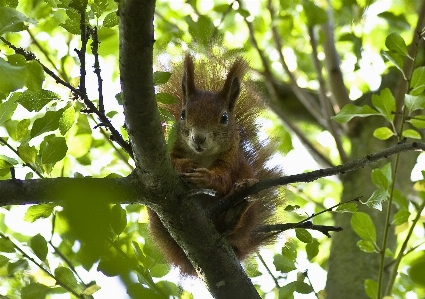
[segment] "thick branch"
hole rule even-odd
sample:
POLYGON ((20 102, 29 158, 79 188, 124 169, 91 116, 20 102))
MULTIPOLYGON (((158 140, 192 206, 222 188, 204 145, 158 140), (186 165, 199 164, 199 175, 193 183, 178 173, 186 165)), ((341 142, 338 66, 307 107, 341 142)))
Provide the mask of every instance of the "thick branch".
POLYGON ((60 178, 29 180, 8 180, 0 181, 0 206, 33 204, 48 203, 61 204, 67 200, 71 200, 78 198, 88 202, 95 199, 103 203, 143 203, 145 200, 139 196, 145 192, 139 189, 130 176, 125 178, 60 178))

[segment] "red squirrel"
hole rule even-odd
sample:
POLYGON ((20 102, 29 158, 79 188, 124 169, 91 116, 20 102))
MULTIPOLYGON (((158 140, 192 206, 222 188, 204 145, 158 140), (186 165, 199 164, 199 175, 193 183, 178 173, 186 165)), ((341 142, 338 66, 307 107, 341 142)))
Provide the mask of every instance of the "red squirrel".
MULTIPOLYGON (((279 170, 265 166, 275 147, 273 142, 261 140, 258 134, 258 126, 257 117, 264 108, 264 104, 255 88, 247 82, 242 84, 248 68, 247 62, 241 58, 237 58, 230 64, 224 59, 203 60, 196 63, 191 55, 186 54, 183 67, 177 66, 168 82, 159 90, 170 94, 178 99, 178 104, 164 106, 177 120, 177 138, 169 153, 175 169, 182 179, 193 188, 213 189, 218 196, 201 196, 202 205, 207 209, 222 198, 240 189, 251 185, 259 180, 279 175, 279 170), (228 69, 226 76, 223 81, 223 73, 228 69)), ((224 212, 213 223, 219 232, 225 234, 227 240, 234 250, 238 258, 242 260, 257 250, 270 236, 258 231, 258 228, 273 221, 276 211, 276 207, 281 199, 277 192, 263 191, 238 208, 224 212)), ((172 238, 152 210, 148 209, 150 230, 154 240, 163 252, 168 261, 179 268, 182 274, 196 275, 195 270, 182 250, 172 238)))

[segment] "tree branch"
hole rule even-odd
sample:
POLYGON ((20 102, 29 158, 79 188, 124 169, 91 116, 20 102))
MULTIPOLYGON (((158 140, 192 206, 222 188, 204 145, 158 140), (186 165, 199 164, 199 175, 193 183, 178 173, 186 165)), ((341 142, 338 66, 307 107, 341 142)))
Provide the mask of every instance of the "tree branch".
POLYGON ((393 155, 408 151, 425 151, 425 143, 420 143, 415 142, 411 143, 398 143, 395 145, 379 152, 355 160, 351 162, 334 167, 326 168, 306 173, 270 179, 263 180, 246 189, 231 195, 219 201, 209 212, 212 217, 216 217, 224 211, 229 209, 240 202, 244 200, 245 197, 255 194, 263 190, 274 187, 287 185, 292 183, 303 182, 310 182, 320 178, 345 173, 356 169, 365 167, 367 165, 389 157, 393 155))

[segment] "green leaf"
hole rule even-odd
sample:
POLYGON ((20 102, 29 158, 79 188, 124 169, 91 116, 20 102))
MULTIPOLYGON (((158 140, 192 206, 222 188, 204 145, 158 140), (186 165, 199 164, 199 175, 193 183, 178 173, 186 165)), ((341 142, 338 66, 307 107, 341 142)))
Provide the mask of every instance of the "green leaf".
POLYGON ((402 56, 409 56, 408 54, 408 50, 405 42, 403 38, 397 33, 391 33, 391 34, 387 36, 385 43, 386 47, 392 52, 394 52, 402 56))
POLYGON ((291 241, 289 241, 283 246, 281 251, 283 256, 291 260, 291 261, 295 261, 297 257, 297 247, 295 243, 291 241))
POLYGON ((372 96, 372 102, 374 106, 384 117, 386 119, 391 122, 393 122, 394 118, 394 114, 396 109, 395 99, 391 91, 387 88, 386 88, 381 91, 379 96, 375 94, 372 96))
POLYGON ((388 198, 388 194, 386 190, 380 189, 376 189, 370 197, 365 203, 368 207, 376 209, 380 211, 382 211, 382 202, 388 198))
POLYGON ((385 165, 380 169, 373 169, 371 175, 372 181, 378 188, 383 189, 389 189, 390 185, 392 182, 392 176, 391 163, 388 163, 385 165))
POLYGON ((312 292, 313 292, 313 290, 312 286, 302 281, 297 281, 296 284, 296 292, 302 294, 308 294, 312 292))
POLYGON ((44 71, 43 68, 38 61, 29 61, 26 63, 28 71, 28 76, 26 84, 29 90, 34 91, 38 91, 42 89, 42 85, 44 81, 45 77, 44 71))
POLYGON ((171 77, 171 73, 169 72, 156 71, 155 73, 154 71, 153 78, 154 86, 156 86, 167 83, 170 77, 171 77))
POLYGON ((18 97, 17 102, 20 104, 29 111, 39 111, 46 105, 52 101, 60 99, 59 95, 51 91, 46 90, 42 90, 35 92, 33 92, 29 90, 28 90, 24 92, 18 97))
POLYGON ((200 15, 197 21, 195 23, 190 16, 186 17, 185 20, 189 27, 189 32, 196 41, 198 43, 203 46, 208 46, 215 28, 215 27, 212 21, 209 17, 204 15, 200 15))
POLYGON ((408 138, 418 139, 422 139, 422 137, 419 132, 418 132, 415 130, 411 129, 407 129, 402 132, 402 136, 408 138))
POLYGON ((152 277, 154 277, 159 278, 164 276, 170 272, 170 267, 168 264, 160 263, 162 264, 157 264, 149 269, 149 271, 152 277))
POLYGON ((353 229, 359 237, 374 244, 376 243, 376 230, 373 222, 371 218, 368 214, 361 212, 357 212, 352 215, 351 221, 351 225, 353 229))
POLYGON ((387 127, 382 127, 375 129, 375 131, 373 132, 373 136, 381 140, 386 140, 393 136, 394 136, 394 134, 391 129, 390 129, 387 127))
POLYGON ((106 15, 103 21, 103 26, 109 28, 111 28, 117 25, 118 25, 118 20, 117 11, 114 11, 106 15))
POLYGON ((402 57, 398 54, 393 52, 388 51, 387 53, 385 50, 382 54, 384 57, 396 66, 397 69, 402 73, 404 78, 405 78, 404 70, 403 69, 404 61, 402 57))
POLYGON ((425 109, 425 96, 415 96, 407 94, 405 94, 405 103, 407 110, 408 108, 409 113, 411 113, 414 111, 421 109, 425 109))
POLYGON ((33 237, 30 240, 29 244, 31 248, 35 254, 41 261, 45 261, 48 252, 47 243, 44 237, 39 234, 38 234, 33 237))
POLYGON ((301 242, 308 243, 312 242, 313 239, 310 233, 305 229, 301 228, 297 228, 296 230, 295 228, 296 236, 301 242))
POLYGON ((363 240, 361 240, 357 242, 357 245, 361 251, 368 253, 370 253, 377 252, 377 251, 373 243, 369 241, 363 240))
POLYGON ((18 147, 18 152, 20 157, 25 163, 34 164, 36 160, 37 153, 38 153, 36 148, 33 146, 31 146, 27 143, 25 143, 18 147))
POLYGON ((422 66, 415 69, 412 75, 411 81, 410 84, 411 92, 410 90, 409 94, 414 95, 420 95, 425 89, 425 67, 422 66))
POLYGON ((32 127, 30 136, 32 138, 46 132, 53 131, 59 128, 59 122, 61 118, 64 111, 65 110, 61 109, 57 111, 47 111, 44 116, 35 120, 32 127))
POLYGON ((111 212, 111 225, 114 232, 118 235, 120 235, 124 230, 127 224, 126 211, 118 204, 117 204, 112 207, 111 212))
POLYGON ((56 137, 56 136, 42 142, 43 146, 43 147, 40 152, 41 158, 41 163, 44 164, 48 164, 55 163, 63 159, 66 155, 67 151, 67 147, 65 138, 61 137, 56 137))
POLYGON ((306 244, 306 251, 308 260, 310 260, 310 261, 315 257, 316 257, 319 252, 319 242, 316 240, 318 239, 313 239, 312 242, 306 244))
POLYGON ((34 205, 29 207, 26 212, 24 218, 25 221, 29 222, 33 222, 38 219, 41 218, 45 218, 49 217, 52 213, 54 208, 54 206, 50 204, 40 204, 38 205, 34 205))
POLYGON ((375 281, 371 279, 366 279, 364 283, 365 291, 368 297, 372 299, 376 299, 377 298, 378 290, 378 283, 375 281))
POLYGON ((421 251, 422 255, 413 262, 408 270, 408 273, 411 279, 414 283, 423 287, 425 287, 425 277, 424 273, 425 265, 425 251, 421 251))
POLYGON ((400 210, 396 212, 393 217, 393 224, 397 226, 403 224, 407 222, 410 215, 410 212, 407 210, 400 210))
POLYGON ((368 105, 361 106, 356 106, 352 104, 346 104, 338 113, 338 114, 332 117, 334 120, 340 123, 346 123, 355 117, 366 117, 374 115, 379 115, 379 113, 368 105))
MULTIPOLYGON (((0 103, 0 125, 1 125, 5 122, 11 118, 15 111, 17 107, 17 103, 15 101, 15 97, 10 97, 8 100, 2 103, 0 103)), ((1 78, 1 74, 0 76, 1 78)))
MULTIPOLYGON (((21 88, 24 87, 27 81, 28 74, 28 70, 26 66, 15 66, 8 63, 4 59, 0 58, 0 92, 6 94, 21 88)), ((0 19, 1 21, 1 16, 0 19)))
POLYGON ((18 122, 16 130, 16 139, 17 141, 21 141, 25 138, 26 138, 29 132, 29 126, 31 123, 32 122, 28 119, 22 119, 22 120, 18 122))
POLYGON ((60 119, 59 120, 59 130, 61 134, 61 135, 65 135, 72 126, 74 124, 76 116, 75 110, 73 106, 70 106, 64 111, 60 119))
POLYGON ((164 104, 172 104, 177 103, 177 99, 173 96, 171 94, 165 93, 157 93, 155 96, 157 102, 164 104))
POLYGON ((79 35, 80 35, 80 15, 78 11, 76 9, 72 8, 68 8, 67 10, 66 8, 66 14, 67 14, 69 18, 63 23, 59 25, 72 34, 79 35))
POLYGON ((356 203, 347 203, 342 205, 341 205, 337 207, 338 208, 334 210, 335 212, 344 213, 346 212, 353 213, 357 211, 357 207, 358 208, 356 203))
POLYGON ((27 22, 35 23, 35 21, 28 18, 25 15, 18 11, 14 9, 6 7, 0 7, 0 35, 3 35, 4 33, 11 32, 18 32, 26 29, 27 26, 24 24, 27 22))
POLYGON ((414 126, 419 129, 421 129, 425 128, 425 115, 418 115, 408 121, 414 126))
POLYGON ((70 269, 65 267, 59 267, 55 269, 54 273, 56 277, 68 287, 73 290, 77 291, 77 290, 79 286, 77 281, 74 275, 70 269))
POLYGON ((8 264, 10 259, 2 255, 0 255, 0 268, 8 264))
POLYGON ((13 253, 15 252, 15 247, 14 245, 9 239, 5 238, 0 238, 0 252, 13 253))
POLYGON ((283 273, 287 273, 296 269, 294 261, 282 255, 278 254, 274 256, 274 260, 273 263, 275 266, 276 270, 281 272, 283 273))
POLYGON ((293 294, 296 290, 297 282, 295 281, 293 281, 279 288, 279 299, 292 299, 294 298, 293 294))

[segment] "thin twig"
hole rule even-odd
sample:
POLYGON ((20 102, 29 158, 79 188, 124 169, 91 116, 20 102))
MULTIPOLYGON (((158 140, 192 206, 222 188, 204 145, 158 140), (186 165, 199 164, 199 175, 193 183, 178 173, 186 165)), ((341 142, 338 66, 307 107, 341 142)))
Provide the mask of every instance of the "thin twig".
POLYGON ((59 278, 54 275, 47 269, 33 258, 30 256, 14 242, 7 236, 1 232, 0 233, 0 237, 8 240, 13 244, 14 248, 20 252, 24 257, 32 262, 44 272, 49 276, 54 279, 57 283, 58 284, 78 298, 84 299, 84 295, 80 294, 79 294, 74 290, 71 288, 64 282, 59 278))
POLYGON ((262 257, 259 251, 257 251, 256 254, 262 264, 266 269, 267 273, 270 275, 273 280, 275 284, 276 288, 280 288, 280 287, 279 283, 277 279, 273 274, 267 264, 262 257))
POLYGON ((9 144, 8 144, 6 140, 4 140, 1 136, 0 139, 0 143, 4 144, 7 147, 12 151, 24 162, 23 165, 28 167, 34 172, 41 178, 44 178, 43 174, 42 174, 30 163, 25 162, 20 156, 19 152, 15 149, 9 144))
POLYGON ((103 81, 101 77, 101 71, 99 61, 99 57, 98 48, 100 43, 99 41, 97 27, 92 28, 92 41, 91 48, 95 59, 94 66, 94 73, 96 74, 98 83, 98 87, 99 105, 98 105, 100 113, 105 114, 102 83, 103 81))
POLYGON ((50 76, 58 83, 66 87, 73 93, 82 99, 84 103, 88 108, 89 111, 95 113, 99 118, 101 123, 108 127, 111 132, 111 138, 116 142, 133 158, 133 152, 130 144, 124 140, 122 136, 114 127, 109 119, 97 109, 97 108, 89 99, 86 94, 81 93, 81 91, 62 79, 44 65, 37 59, 36 59, 34 54, 25 50, 21 48, 16 47, 4 38, 0 36, 0 39, 17 53, 21 54, 28 60, 34 60, 38 62, 42 66, 44 71, 50 76))

